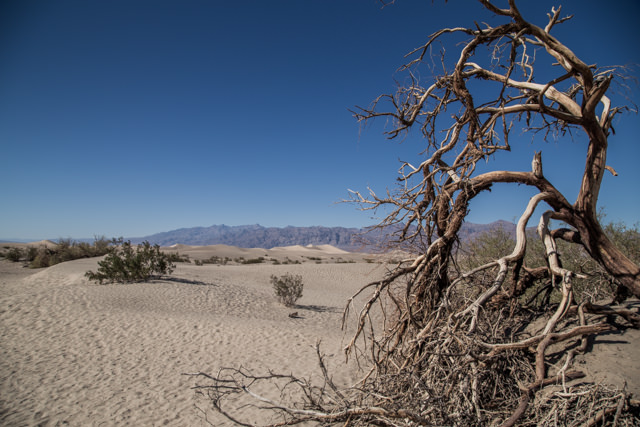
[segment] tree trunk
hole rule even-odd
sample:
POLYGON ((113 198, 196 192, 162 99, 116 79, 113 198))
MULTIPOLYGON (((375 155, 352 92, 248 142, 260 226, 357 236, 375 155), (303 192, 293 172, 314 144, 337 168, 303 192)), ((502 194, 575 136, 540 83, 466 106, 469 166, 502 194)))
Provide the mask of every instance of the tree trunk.
POLYGON ((584 218, 580 218, 575 224, 581 236, 582 244, 591 256, 604 267, 607 272, 613 276, 616 280, 630 291, 635 297, 640 298, 640 267, 630 260, 611 242, 602 229, 597 221, 584 218))

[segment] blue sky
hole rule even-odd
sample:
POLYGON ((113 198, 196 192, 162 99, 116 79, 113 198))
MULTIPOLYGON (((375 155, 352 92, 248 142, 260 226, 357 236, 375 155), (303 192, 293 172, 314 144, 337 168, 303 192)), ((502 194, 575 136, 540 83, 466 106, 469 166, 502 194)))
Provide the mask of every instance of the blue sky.
MULTIPOLYGON (((385 140, 383 121, 361 129, 347 109, 368 105, 378 94, 392 92, 404 55, 424 42, 429 34, 444 26, 468 25, 493 19, 471 0, 430 1, 403 0, 383 9, 376 0, 236 0, 232 1, 164 0, 5 0, 0 3, 0 188, 0 238, 36 239, 65 237, 138 236, 191 226, 259 224, 267 226, 364 226, 373 224, 372 213, 360 212, 355 205, 335 203, 348 197, 347 189, 366 191, 367 185, 380 193, 393 186, 400 160, 416 161, 421 148, 419 138, 411 136, 403 142, 385 140)), ((639 2, 635 1, 570 0, 561 2, 565 12, 576 15, 573 20, 557 28, 556 36, 590 64, 640 64, 639 2)), ((610 138, 609 164, 619 172, 618 178, 606 175, 600 200, 609 220, 634 223, 640 220, 640 141, 640 116, 624 113, 614 123, 616 135, 610 138)), ((546 176, 574 200, 584 165, 585 141, 579 134, 573 141, 540 142, 515 132, 511 135, 514 152, 498 157, 486 166, 527 171, 533 149, 542 149, 546 176)), ((473 201, 469 221, 480 223, 519 217, 533 191, 522 187, 500 186, 473 201)), ((523 14, 543 26, 546 12, 559 1, 520 1, 523 14)), ((638 102, 637 84, 627 96, 638 102)))

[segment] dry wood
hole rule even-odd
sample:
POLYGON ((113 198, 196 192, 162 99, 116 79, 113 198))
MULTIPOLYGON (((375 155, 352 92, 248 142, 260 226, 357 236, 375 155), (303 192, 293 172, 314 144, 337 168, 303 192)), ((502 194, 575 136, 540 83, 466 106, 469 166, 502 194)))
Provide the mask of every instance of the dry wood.
POLYGON ((213 408, 236 422, 223 403, 241 393, 282 418, 272 426, 315 421, 321 424, 406 426, 425 425, 535 425, 555 418, 574 426, 608 421, 640 424, 630 399, 596 385, 570 383, 583 374, 570 368, 576 352, 587 350, 585 336, 608 332, 614 327, 605 322, 591 323, 585 312, 620 316, 638 328, 640 316, 634 311, 578 301, 575 279, 587 280, 587 276, 562 266, 556 238, 580 246, 619 284, 640 298, 640 269, 610 241, 597 220, 597 203, 604 172, 612 118, 625 107, 613 107, 607 93, 612 80, 620 75, 616 68, 599 69, 583 61, 550 33, 570 17, 561 17, 561 9, 552 8, 544 29, 524 19, 513 0, 503 9, 488 0, 478 0, 489 12, 504 20, 494 28, 486 24, 440 29, 412 53, 402 69, 408 72, 407 85, 375 99, 371 105, 354 112, 361 123, 380 118, 390 119, 389 139, 399 137, 415 129, 424 137, 424 159, 400 164, 398 189, 381 195, 370 189, 368 195, 351 190, 352 198, 364 210, 381 210, 387 214, 375 229, 392 230, 387 246, 417 254, 398 263, 384 279, 368 284, 348 301, 343 316, 343 326, 353 319, 356 329, 345 348, 346 357, 354 357, 366 372, 358 385, 341 391, 332 383, 318 351, 323 381, 318 386, 300 378, 271 374, 261 377, 239 370, 203 377, 210 382, 198 390, 209 393, 213 408), (538 189, 517 224, 517 239, 511 253, 461 272, 456 255, 460 229, 474 198, 497 183, 524 185, 538 189), (495 154, 511 150, 510 132, 515 125, 544 137, 579 129, 586 138, 585 168, 577 198, 572 204, 543 173, 541 152, 534 152, 531 171, 490 171, 479 174, 475 167, 495 154), (451 58, 442 50, 443 71, 422 87, 416 73, 436 42, 454 34, 467 37, 451 58), (551 208, 540 217, 538 231, 545 250, 543 265, 525 266, 527 246, 526 226, 537 205, 543 201, 551 208), (254 392, 253 384, 266 381, 279 384, 284 395, 296 389, 296 398, 285 402, 254 392), (548 376, 548 349, 551 344, 565 362, 556 375, 548 376), (539 72, 534 50, 559 65, 539 72), (527 335, 527 328, 535 319, 548 319, 541 333, 527 335), (562 391, 540 401, 536 396, 552 384, 561 384, 562 391), (550 219, 562 220, 568 228, 549 231, 550 219), (512 291, 500 293, 510 274, 512 291), (367 296, 362 306, 355 306, 356 296, 367 296), (540 295, 535 312, 528 304, 540 295))

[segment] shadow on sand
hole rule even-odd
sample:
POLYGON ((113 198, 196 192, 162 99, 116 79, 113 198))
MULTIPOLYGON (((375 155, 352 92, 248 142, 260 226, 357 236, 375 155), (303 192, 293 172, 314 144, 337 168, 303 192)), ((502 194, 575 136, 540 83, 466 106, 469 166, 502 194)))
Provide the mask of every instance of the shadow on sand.
POLYGON ((322 312, 337 313, 342 312, 340 311, 342 310, 337 307, 322 306, 314 305, 296 305, 296 308, 303 310, 305 310, 317 312, 322 312))
POLYGON ((201 281, 175 277, 163 277, 154 281, 159 282, 171 282, 188 284, 206 286, 218 286, 215 284, 201 281))

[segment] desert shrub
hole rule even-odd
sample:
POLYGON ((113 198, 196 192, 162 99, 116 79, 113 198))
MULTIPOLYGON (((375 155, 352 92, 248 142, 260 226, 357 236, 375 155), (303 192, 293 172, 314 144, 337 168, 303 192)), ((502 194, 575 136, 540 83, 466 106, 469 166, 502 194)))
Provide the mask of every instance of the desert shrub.
POLYGON ((180 254, 176 252, 177 253, 171 253, 167 254, 168 260, 173 263, 179 262, 186 263, 191 263, 191 261, 189 255, 185 254, 186 255, 180 255, 180 254))
POLYGON ((55 256, 55 252, 52 250, 45 247, 41 247, 36 249, 35 255, 29 264, 29 268, 44 268, 59 263, 59 258, 55 256))
MULTIPOLYGON (((620 283, 604 270, 602 266, 591 258, 582 247, 578 247, 572 252, 568 252, 562 259, 563 263, 568 263, 577 272, 587 275, 588 279, 579 280, 574 287, 576 294, 583 294, 593 301, 611 297, 624 300, 627 293, 620 283)), ((622 223, 610 223, 603 227, 606 235, 621 252, 634 263, 640 264, 640 231, 637 224, 632 227, 627 226, 622 223)))
POLYGON ((4 254, 6 258, 14 262, 25 261, 30 268, 41 268, 48 267, 63 262, 83 258, 102 256, 108 253, 110 245, 117 240, 108 240, 103 236, 94 238, 93 244, 85 242, 78 242, 68 238, 62 238, 52 247, 48 247, 44 245, 37 247, 30 246, 23 250, 19 248, 8 248, 8 252, 4 254))
POLYGON ((171 274, 175 266, 170 260, 168 255, 160 251, 159 245, 152 245, 146 241, 134 247, 130 241, 123 242, 122 239, 117 240, 113 240, 114 245, 109 247, 107 257, 98 263, 99 267, 97 272, 89 271, 85 274, 90 280, 96 281, 101 284, 105 282, 110 283, 127 283, 144 281, 153 277, 171 274))
POLYGON ((11 261, 16 262, 20 261, 23 255, 22 250, 19 248, 11 247, 5 254, 5 258, 11 261))
POLYGON ((242 261, 242 264, 257 264, 265 262, 263 257, 257 257, 259 258, 255 258, 247 259, 242 261))
POLYGON ((106 239, 104 236, 94 236, 93 250, 94 256, 100 256, 104 255, 108 253, 109 246, 110 246, 113 240, 106 239))
POLYGON ((623 252, 628 257, 637 264, 640 264, 640 223, 636 223, 632 227, 620 222, 615 223, 610 223, 604 227, 605 232, 608 236, 623 252))
MULTIPOLYGON (((581 245, 570 243, 560 239, 556 239, 558 254, 564 268, 585 275, 587 279, 575 278, 573 282, 573 290, 578 301, 586 299, 593 302, 614 297, 618 289, 618 284, 612 276, 606 272, 602 266, 591 258, 581 245)), ((511 253, 515 245, 515 238, 502 229, 495 229, 481 234, 466 245, 459 251, 458 263, 462 270, 468 271, 494 260, 511 253)), ((617 247, 630 259, 636 263, 640 263, 640 231, 637 225, 630 227, 620 223, 610 223, 604 227, 606 234, 617 247)), ((527 232, 527 250, 524 262, 524 267, 546 265, 546 248, 535 230, 530 228, 527 232)), ((554 301, 560 298, 560 292, 553 287, 550 279, 546 278, 530 289, 523 296, 523 301, 535 302, 533 296, 538 295, 538 303, 544 299, 554 301)), ((475 275, 476 284, 480 282, 488 284, 494 280, 495 269, 481 272, 475 275)), ((512 272, 508 273, 507 282, 512 279, 512 272)))
POLYGON ((28 247, 25 252, 25 260, 30 263, 31 262, 35 259, 38 253, 38 248, 32 247, 28 247))
POLYGON ((515 236, 513 236, 503 228, 497 228, 492 230, 484 232, 469 242, 462 251, 465 256, 463 262, 465 268, 473 267, 481 265, 507 255, 511 253, 516 243, 515 236))
POLYGON ((222 257, 216 256, 214 255, 207 259, 201 260, 195 260, 196 265, 213 264, 218 264, 225 265, 232 261, 232 259, 228 257, 222 257))
POLYGON ((281 303, 288 307, 292 307, 298 299, 302 297, 303 287, 302 277, 299 275, 294 275, 287 273, 285 275, 278 277, 272 274, 270 280, 272 285, 273 285, 276 296, 281 303))
POLYGON ((16 248, 8 248, 8 250, 4 255, 8 260, 16 262, 25 261, 30 268, 41 268, 48 267, 63 262, 83 258, 93 257, 105 255, 111 242, 103 237, 96 237, 94 243, 90 244, 85 242, 77 242, 70 239, 60 239, 52 249, 46 246, 35 247, 31 246, 24 249, 16 248))

